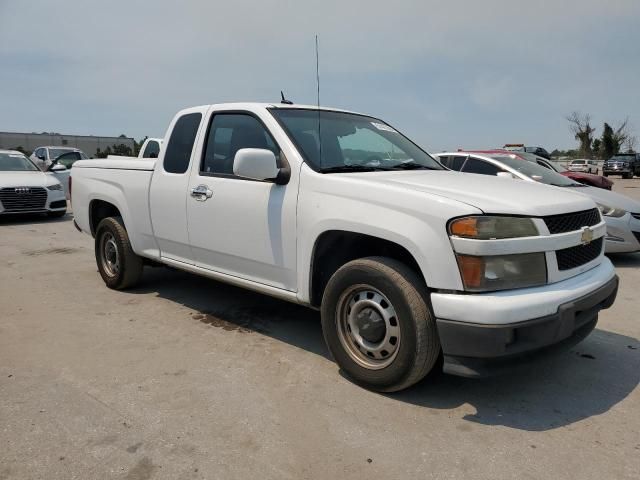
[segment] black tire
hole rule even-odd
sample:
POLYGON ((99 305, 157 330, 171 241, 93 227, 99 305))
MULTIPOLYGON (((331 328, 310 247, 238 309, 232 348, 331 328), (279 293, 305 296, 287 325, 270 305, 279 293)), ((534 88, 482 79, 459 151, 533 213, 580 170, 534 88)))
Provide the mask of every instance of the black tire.
POLYGON ((143 269, 143 259, 134 253, 126 230, 120 217, 109 217, 102 220, 96 229, 95 242, 95 256, 99 272, 105 283, 109 288, 120 290, 135 286, 140 280, 143 269))
MULTIPOLYGON (((414 384, 426 376, 436 363, 441 350, 436 324, 426 298, 426 287, 417 274, 401 262, 385 257, 368 257, 349 262, 340 268, 330 279, 324 292, 321 309, 323 334, 329 350, 340 367, 354 382, 372 390, 383 392, 399 391, 414 384), (361 338, 377 331, 385 340, 371 340, 370 345, 387 345, 392 346, 386 356, 375 360, 369 351, 354 338, 360 334, 360 328, 362 332, 361 338), (358 322, 358 331, 354 332, 350 322, 358 322), (378 319, 371 322, 372 310, 374 314, 378 319), (381 332, 379 328, 384 322, 385 330, 381 332), (396 343, 392 343, 393 337, 397 331, 396 343), (374 307, 363 306, 373 301, 374 307), (378 303, 368 298, 380 298, 378 303)), ((384 355, 385 351, 373 352, 377 355, 384 355)))
POLYGON ((51 218, 57 218, 62 217, 67 214, 66 210, 63 211, 47 212, 47 216, 51 218))

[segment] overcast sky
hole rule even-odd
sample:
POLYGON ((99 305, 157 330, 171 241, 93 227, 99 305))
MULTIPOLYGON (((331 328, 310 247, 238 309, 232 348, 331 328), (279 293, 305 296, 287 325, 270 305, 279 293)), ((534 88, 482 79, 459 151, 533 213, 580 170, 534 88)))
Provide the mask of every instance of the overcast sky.
POLYGON ((0 131, 53 131, 70 134, 162 136, 174 112, 188 106, 229 101, 278 101, 281 88, 294 102, 316 103, 314 34, 320 34, 321 105, 350 109, 381 117, 431 151, 461 147, 491 147, 514 141, 556 149, 576 146, 563 117, 573 110, 591 113, 600 135, 603 121, 617 123, 628 116, 636 133, 640 135, 640 0, 582 0, 352 1, 348 0, 288 1, 265 0, 222 2, 211 0, 154 1, 32 0, 0 0, 0 131))

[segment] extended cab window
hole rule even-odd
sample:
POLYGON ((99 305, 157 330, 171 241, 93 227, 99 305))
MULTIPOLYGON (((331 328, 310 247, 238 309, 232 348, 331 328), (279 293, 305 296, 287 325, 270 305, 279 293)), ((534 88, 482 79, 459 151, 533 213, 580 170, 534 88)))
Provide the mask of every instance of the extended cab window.
POLYGON ((143 153, 143 158, 158 158, 160 149, 159 143, 155 141, 149 141, 147 144, 143 153))
POLYGON ((237 151, 243 148, 257 148, 270 150, 279 158, 280 150, 269 133, 259 120, 249 114, 235 113, 220 113, 213 116, 210 127, 200 170, 203 173, 233 175, 233 162, 237 151))
POLYGON ((194 143, 202 115, 199 113, 190 113, 184 115, 180 118, 176 122, 170 137, 165 154, 164 161, 164 168, 166 172, 182 174, 187 171, 194 143))
POLYGON ((502 171, 500 168, 488 162, 475 158, 471 157, 466 162, 462 171, 467 173, 471 173, 489 175, 497 175, 498 172, 502 171))

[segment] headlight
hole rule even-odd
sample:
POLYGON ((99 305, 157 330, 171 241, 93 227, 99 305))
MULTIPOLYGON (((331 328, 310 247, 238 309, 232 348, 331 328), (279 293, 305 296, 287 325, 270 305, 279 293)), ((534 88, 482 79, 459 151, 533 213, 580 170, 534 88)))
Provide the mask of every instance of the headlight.
POLYGON ((471 216, 455 219, 449 223, 449 234, 453 236, 483 240, 514 238, 534 236, 538 236, 539 234, 532 220, 528 218, 513 217, 505 216, 471 216))
POLYGON ((477 292, 484 291, 492 291, 521 288, 543 285, 547 282, 546 260, 543 252, 535 253, 480 257, 457 254, 457 260, 465 290, 477 292))
POLYGON ((603 216, 613 217, 618 218, 623 216, 627 213, 626 210, 621 209, 613 207, 598 203, 597 206, 603 216))
POLYGON ((59 182, 58 184, 54 184, 49 186, 47 186, 47 189, 51 191, 57 191, 62 190, 62 186, 59 182))

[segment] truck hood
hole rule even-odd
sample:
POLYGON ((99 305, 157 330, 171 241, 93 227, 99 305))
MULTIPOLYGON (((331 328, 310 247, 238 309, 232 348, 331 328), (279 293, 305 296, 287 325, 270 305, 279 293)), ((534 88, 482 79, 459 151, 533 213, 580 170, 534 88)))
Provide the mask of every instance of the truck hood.
POLYGON ((40 171, 8 172, 4 171, 0 173, 0 188, 13 187, 45 187, 57 183, 57 181, 45 173, 40 171))
POLYGON ((584 195, 565 189, 527 181, 474 174, 468 174, 450 171, 421 171, 402 171, 332 174, 349 177, 368 184, 373 188, 377 185, 395 186, 399 189, 409 189, 443 197, 470 205, 488 213, 534 216, 545 216, 590 209, 595 207, 594 202, 584 195))

